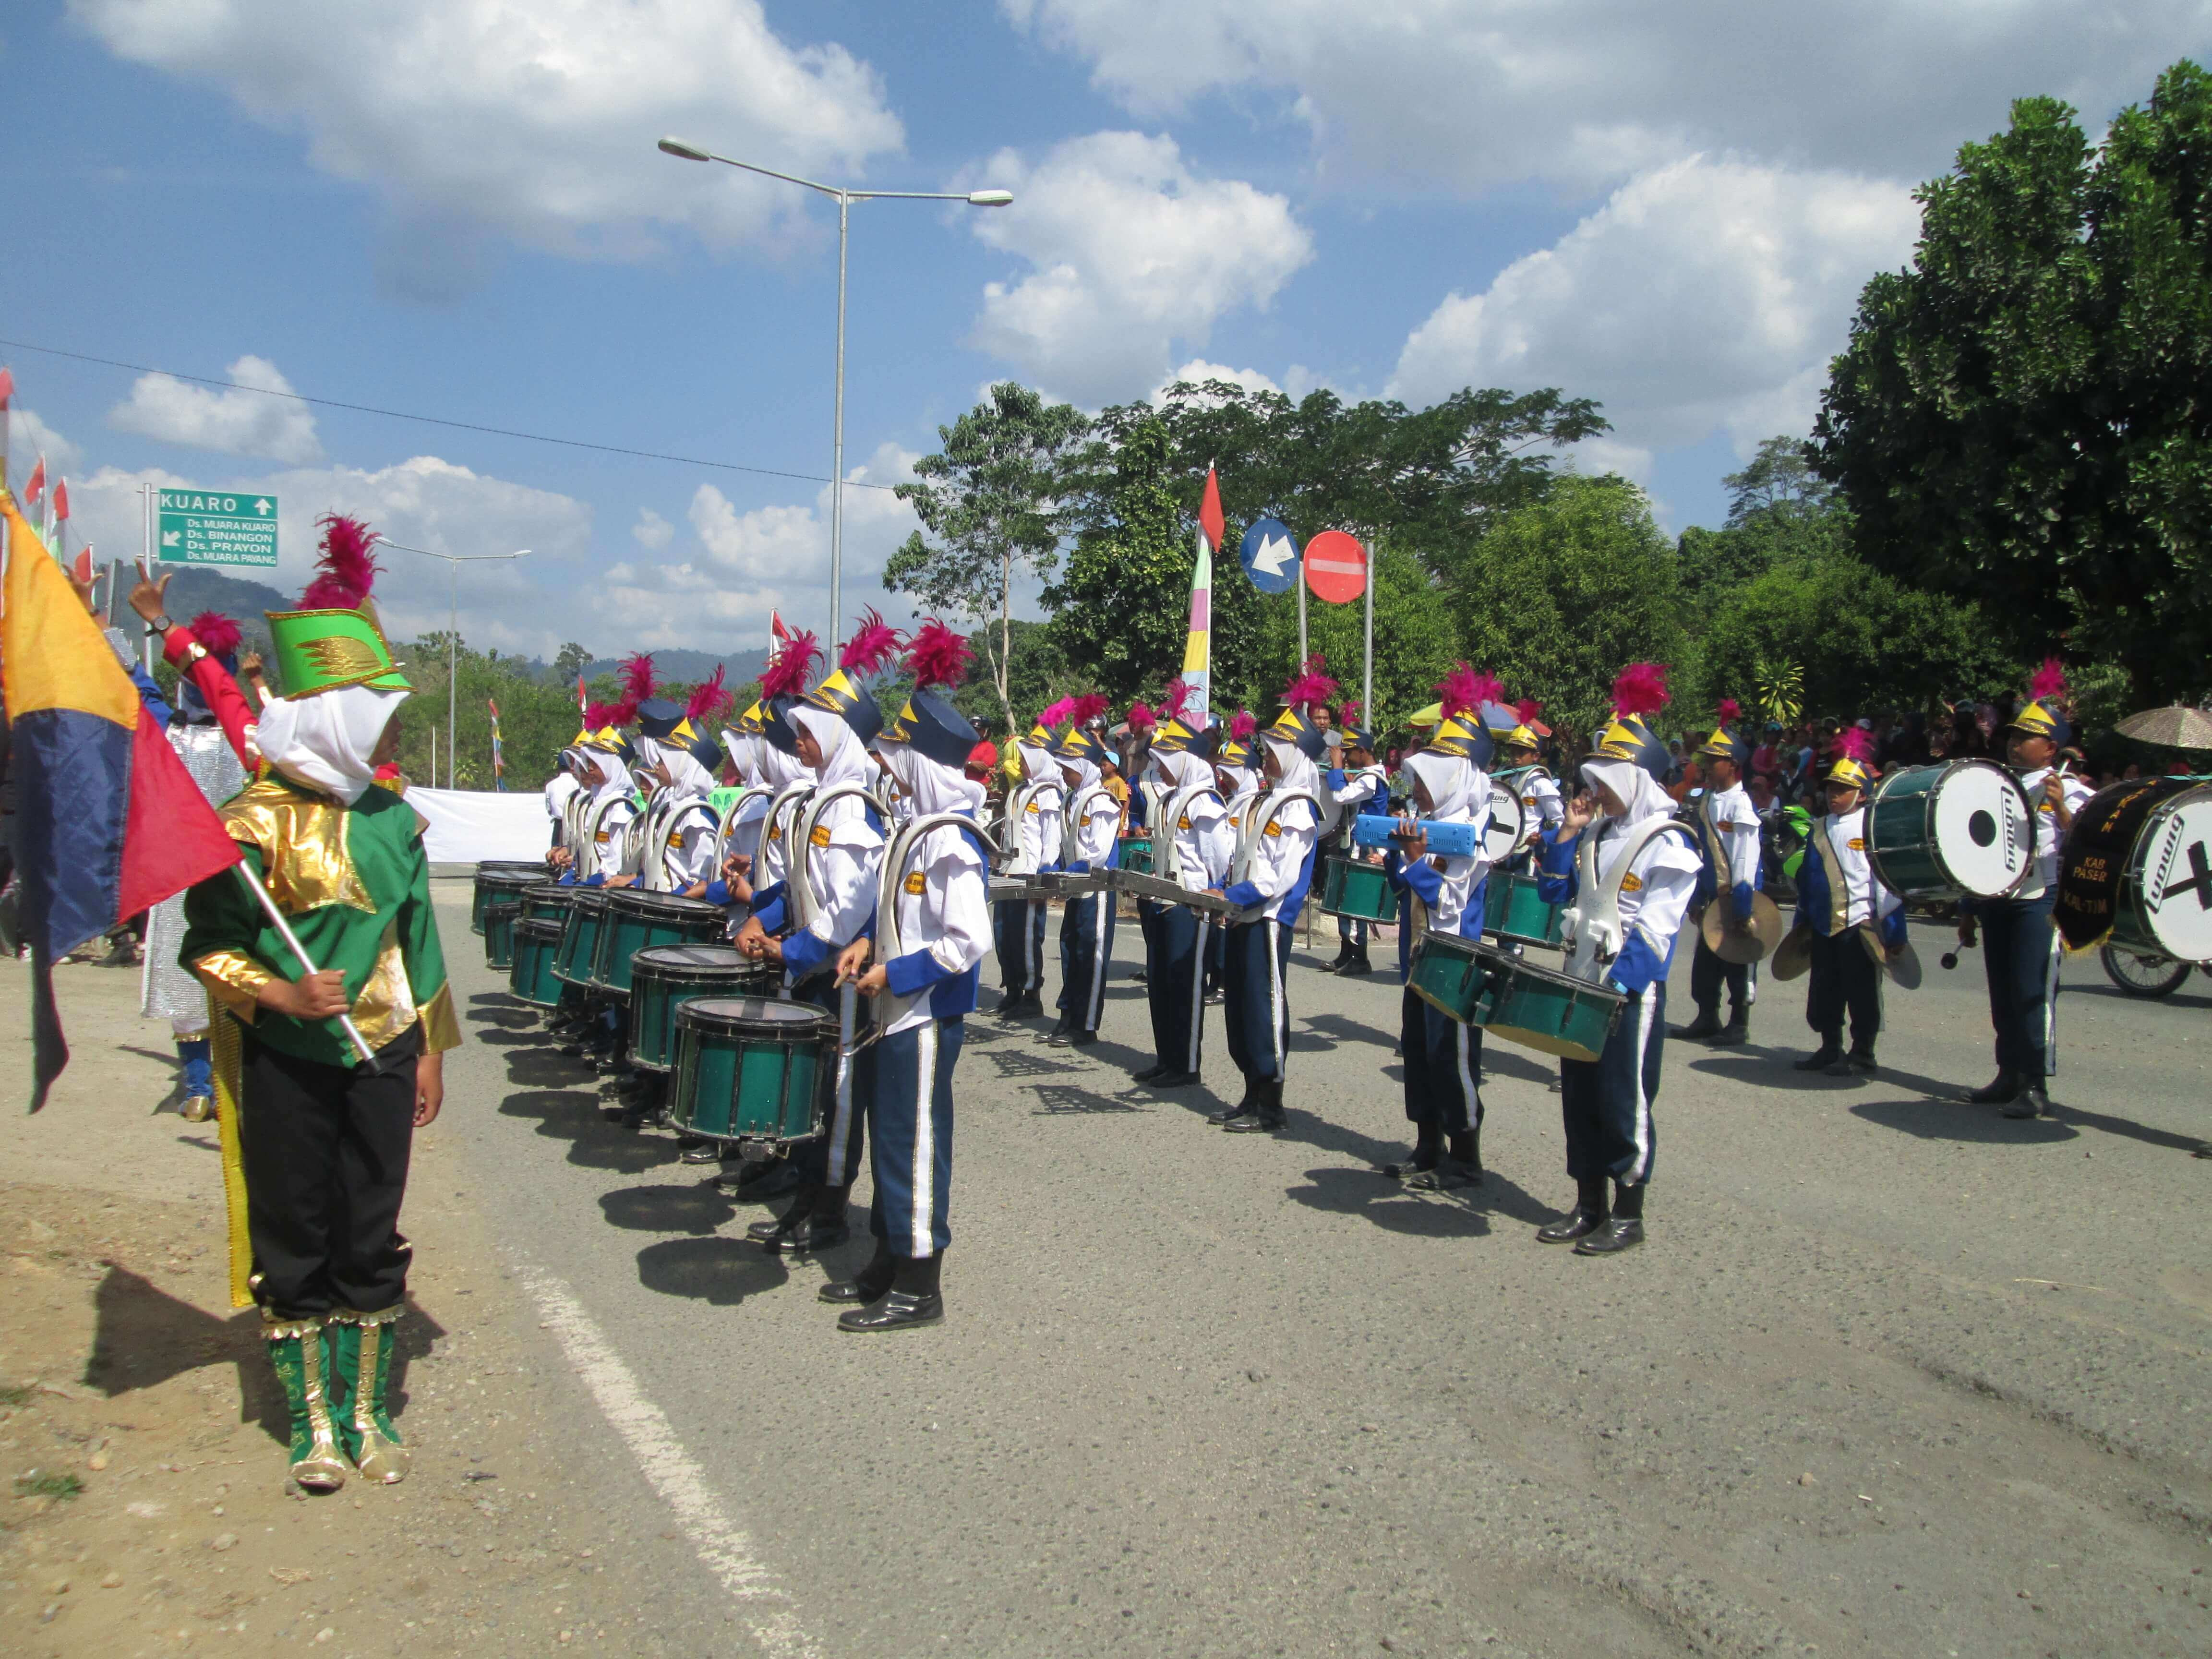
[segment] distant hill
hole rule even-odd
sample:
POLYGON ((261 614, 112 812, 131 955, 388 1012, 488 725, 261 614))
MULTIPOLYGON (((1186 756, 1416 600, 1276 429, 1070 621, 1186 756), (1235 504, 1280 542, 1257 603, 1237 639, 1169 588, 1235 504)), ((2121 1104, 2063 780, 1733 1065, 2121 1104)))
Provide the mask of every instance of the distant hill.
MULTIPOLYGON (((718 664, 726 667, 726 683, 734 689, 758 678, 769 659, 769 653, 763 650, 723 656, 691 649, 663 649, 651 653, 657 674, 663 683, 693 684, 710 676, 718 664)), ((585 670, 587 679, 618 672, 621 659, 593 660, 585 670)))

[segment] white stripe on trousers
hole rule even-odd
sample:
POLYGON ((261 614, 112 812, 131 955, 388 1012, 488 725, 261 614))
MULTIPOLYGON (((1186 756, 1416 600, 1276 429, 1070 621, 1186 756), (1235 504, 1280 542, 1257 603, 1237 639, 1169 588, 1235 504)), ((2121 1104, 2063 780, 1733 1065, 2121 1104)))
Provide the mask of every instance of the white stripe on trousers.
POLYGON ((1024 910, 1021 923, 1024 932, 1024 957, 1026 965, 1025 994, 1034 994, 1041 991, 1042 981, 1041 953, 1042 948, 1042 922, 1046 907, 1042 904, 1033 904, 1024 910))
POLYGON ((1111 891, 1093 897, 1092 954, 1091 986, 1084 1019, 1084 1030, 1095 1031, 1100 1024, 1103 1012, 1103 994, 1107 966, 1106 958, 1105 932, 1109 914, 1108 907, 1115 900, 1111 891))
POLYGON ((1285 925, 1271 919, 1263 924, 1267 929, 1264 942, 1269 980, 1269 1029, 1271 1048, 1275 1066, 1275 1077, 1279 1080, 1286 1076, 1285 1056, 1283 1038, 1283 1022, 1285 1016, 1285 995, 1280 973, 1280 959, 1277 947, 1279 942, 1278 929, 1285 925))
POLYGON ((1452 1020, 1456 1070, 1467 1110, 1470 1129, 1477 1127, 1479 1097, 1478 1085, 1473 1075, 1471 1063, 1471 1025, 1452 1020))
POLYGON ((2045 972, 2042 1005, 2044 1069, 2046 1077, 2056 1076, 2057 1069, 2056 1029, 2056 998, 2059 992, 2059 975, 2063 955, 2063 940, 2054 921, 2045 972))
POLYGON ((842 1051, 852 1048, 858 995, 849 984, 842 989, 839 1004, 841 1048, 835 1102, 827 1152, 827 1185, 842 1187, 853 1179, 853 1173, 844 1168, 852 1115, 852 1070, 854 1060, 842 1051))
POLYGON ((1202 1044, 1202 1028, 1206 956, 1210 938, 1211 919, 1200 912, 1196 937, 1196 952, 1193 965, 1190 1012, 1185 1072, 1194 1073, 1200 1070, 1202 1044))
POLYGON ((934 1163, 933 1084, 939 1042, 937 1022, 933 1018, 917 1028, 915 1128, 911 1178, 910 1255, 916 1258, 933 1255, 934 1163))
POLYGON ((1651 1106, 1644 1088, 1644 1063, 1653 1036, 1653 1017, 1657 1000, 1648 986, 1638 996, 1638 1032, 1632 1076, 1635 1096, 1634 1133, 1635 1158, 1626 1185, 1641 1185, 1647 1177, 1650 1158, 1651 1106))

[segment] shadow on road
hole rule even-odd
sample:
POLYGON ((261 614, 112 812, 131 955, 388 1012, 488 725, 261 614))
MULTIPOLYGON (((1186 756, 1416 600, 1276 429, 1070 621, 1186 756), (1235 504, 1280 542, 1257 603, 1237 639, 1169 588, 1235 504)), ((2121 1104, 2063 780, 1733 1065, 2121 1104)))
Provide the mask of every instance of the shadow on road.
POLYGON ((1413 1192, 1375 1170, 1337 1166, 1307 1170, 1308 1186, 1286 1188, 1287 1197, 1310 1208, 1359 1217, 1384 1230, 1412 1236, 1441 1237, 1478 1237, 1490 1235, 1493 1214, 1534 1228, 1557 1217, 1559 1211, 1493 1171, 1486 1173, 1480 1184, 1443 1193, 1413 1192))
POLYGON ((655 1185, 623 1188, 603 1194, 599 1200, 605 1218, 610 1224, 627 1230, 702 1236, 712 1234, 735 1216, 738 1206, 708 1180, 684 1185, 655 1185))
POLYGON ((1939 1099, 1863 1102, 1850 1106, 1851 1114, 1875 1124, 1929 1139, 1944 1139, 1978 1144, 2053 1144, 2077 1139, 2079 1132, 2060 1121, 2051 1119, 2010 1120, 2002 1117, 1995 1108, 1939 1099))
POLYGON ((1039 1102, 1037 1115, 1096 1113, 1143 1113, 1157 1109, 1141 1090, 1133 1090, 1122 1095, 1109 1095, 1069 1084, 1041 1084, 1030 1085, 1030 1089, 1039 1102))
POLYGON ((672 1137, 642 1133, 610 1121, 596 1096, 579 1089, 522 1090, 506 1097, 498 1109, 502 1115, 538 1119, 540 1136, 569 1140, 568 1162, 578 1166, 632 1175, 641 1174, 673 1162, 680 1154, 672 1137))
POLYGON ((766 1253, 757 1245, 726 1237, 711 1237, 664 1241, 641 1249, 637 1256, 639 1280, 646 1289, 662 1294, 700 1300, 714 1306, 737 1306, 755 1294, 784 1285, 792 1275, 784 1258, 766 1253))

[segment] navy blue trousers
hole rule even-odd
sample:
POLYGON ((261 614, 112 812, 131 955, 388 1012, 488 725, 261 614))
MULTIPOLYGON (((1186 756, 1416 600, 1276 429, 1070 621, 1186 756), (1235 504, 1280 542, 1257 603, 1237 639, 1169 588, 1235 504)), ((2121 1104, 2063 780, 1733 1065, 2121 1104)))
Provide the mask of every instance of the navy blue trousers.
POLYGON ((1207 952, 1207 936, 1220 933, 1203 914, 1184 905, 1156 906, 1152 923, 1153 948, 1146 988, 1158 1063, 1180 1072, 1197 1073, 1200 1068, 1204 1012, 1203 960, 1207 952))
POLYGON ((1807 1023, 1820 1036, 1823 1048, 1839 1048, 1846 1016, 1850 1023, 1852 1050, 1872 1054, 1882 1024, 1881 972, 1865 947, 1860 930, 1853 927, 1830 937, 1814 933, 1810 941, 1807 1023))
MULTIPOLYGON (((848 1188, 857 1176, 865 1145, 865 1121, 883 1043, 878 1042, 838 1063, 837 1084, 823 1134, 802 1146, 795 1159, 800 1179, 813 1185, 848 1188)), ((832 971, 817 974, 791 988, 791 1000, 823 1007, 840 1018, 839 1029, 847 1042, 857 1042, 868 1032, 871 1000, 860 998, 851 987, 837 988, 832 971)))
POLYGON ((999 901, 993 905, 994 939, 1004 992, 1010 999, 1042 991, 1046 905, 1019 901, 999 901))
POLYGON ((1401 1048, 1406 1115, 1409 1121, 1419 1126, 1436 1126, 1446 1133, 1457 1134, 1480 1127, 1484 1112, 1480 1093, 1481 1053, 1481 1030, 1450 1018, 1408 988, 1401 994, 1401 1048))
POLYGON ((1264 920, 1231 925, 1226 931, 1223 976, 1227 1042, 1231 1060, 1249 1081, 1284 1078, 1290 1021, 1285 981, 1292 929, 1285 922, 1264 920))
POLYGON ((1609 1176, 1626 1187, 1641 1185, 1650 1178, 1656 1146, 1652 1108, 1659 1088, 1665 1028, 1665 982, 1656 980, 1626 1005, 1597 1062, 1561 1060, 1562 1103, 1569 1175, 1579 1182, 1609 1176))
POLYGON ((1115 901, 1110 894, 1092 894, 1070 899, 1065 907, 1060 939, 1062 987, 1058 1004, 1066 1024, 1073 1030, 1096 1033, 1103 1011, 1103 996, 1111 956, 1115 927, 1115 901))
POLYGON ((2032 900, 1978 900, 1972 907, 1981 927, 1981 945, 1996 1040, 1996 1065, 2037 1085, 2056 1073, 2055 1008, 2060 956, 2059 939, 2053 922, 2054 894, 2050 892, 2032 900))
POLYGON ((949 1195, 952 1165, 953 1117, 952 1074, 964 1041, 964 1020, 953 1018, 932 1020, 881 1039, 872 1049, 876 1057, 866 1115, 872 1130, 871 1231, 894 1256, 924 1257, 944 1251, 950 1244, 949 1195))
POLYGON ((1224 982, 1228 928, 1218 921, 1209 927, 1204 959, 1205 982, 1211 988, 1220 988, 1224 982))
POLYGON ((1746 1012, 1755 1001, 1757 990, 1756 965, 1726 962, 1707 945, 1700 933, 1692 963, 1691 987, 1693 1001, 1699 1012, 1717 1012, 1723 989, 1727 993, 1732 1013, 1746 1012))

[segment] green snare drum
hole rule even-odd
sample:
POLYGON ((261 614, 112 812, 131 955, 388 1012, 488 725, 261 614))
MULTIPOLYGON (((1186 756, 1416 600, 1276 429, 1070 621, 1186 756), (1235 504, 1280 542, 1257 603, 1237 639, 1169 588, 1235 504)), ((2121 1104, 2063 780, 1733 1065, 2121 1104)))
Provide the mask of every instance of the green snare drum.
POLYGON ((563 932, 553 969, 555 975, 564 983, 581 988, 588 986, 590 970, 605 919, 607 889, 573 886, 563 890, 568 896, 563 932))
POLYGON ((672 1119, 682 1130, 724 1141, 765 1141, 785 1145, 813 1138, 821 1133, 836 1087, 839 1027, 836 1017, 823 1008, 805 1003, 745 997, 702 999, 684 1003, 675 1013, 676 1059, 669 1110, 672 1119))
POLYGON ((521 896, 523 919, 549 920, 558 923, 564 921, 568 908, 568 894, 571 890, 551 881, 542 879, 524 890, 521 896))
POLYGON ((1540 896, 1537 876, 1525 873, 1495 870, 1489 878, 1486 897, 1486 931, 1492 937, 1509 944, 1559 946, 1561 943, 1563 906, 1547 903, 1540 896))
POLYGON ((676 943, 720 943, 726 930, 727 917, 719 906, 672 894, 634 889, 614 889, 608 891, 606 919, 599 934, 590 975, 592 989, 617 1000, 628 1000, 632 985, 632 957, 641 950, 676 943))
POLYGON ((542 863, 533 865, 507 861, 481 862, 477 867, 472 891, 471 932, 482 936, 486 931, 486 908, 495 895, 511 896, 546 880, 546 868, 542 863))
POLYGON ((1382 923, 1395 922, 1398 912, 1396 896, 1383 866, 1334 855, 1326 861, 1321 909, 1327 914, 1382 923))
POLYGON ((1595 1062, 1600 1057, 1626 998, 1614 989, 1534 966, 1462 938, 1431 933, 1416 947, 1410 981, 1416 993, 1452 1018, 1481 1027, 1491 1036, 1564 1058, 1595 1062))
POLYGON ((1152 873, 1154 870, 1153 843, 1150 836, 1128 837, 1121 842, 1119 867, 1135 873, 1152 873))
POLYGON ((1995 897, 2012 893, 2027 876, 2033 862, 2034 813, 2025 791, 2012 772, 1989 761, 1969 759, 1896 770, 1881 781, 1865 812, 1867 849, 1875 872, 1890 889, 1905 898, 1995 897))
POLYGON ((495 894, 484 911, 483 934, 487 967, 504 972, 512 967, 515 927, 523 915, 523 902, 519 894, 495 894))
POLYGON ((648 947, 633 957, 629 1031, 632 1064, 652 1072, 670 1072, 675 1061, 677 1010, 702 997, 723 999, 772 995, 775 966, 751 962, 730 945, 687 944, 648 947))
POLYGON ((554 960, 559 948, 563 926, 562 921, 524 916, 514 923, 514 945, 509 981, 511 993, 521 1001, 548 1010, 558 1006, 563 988, 553 971, 554 960))

